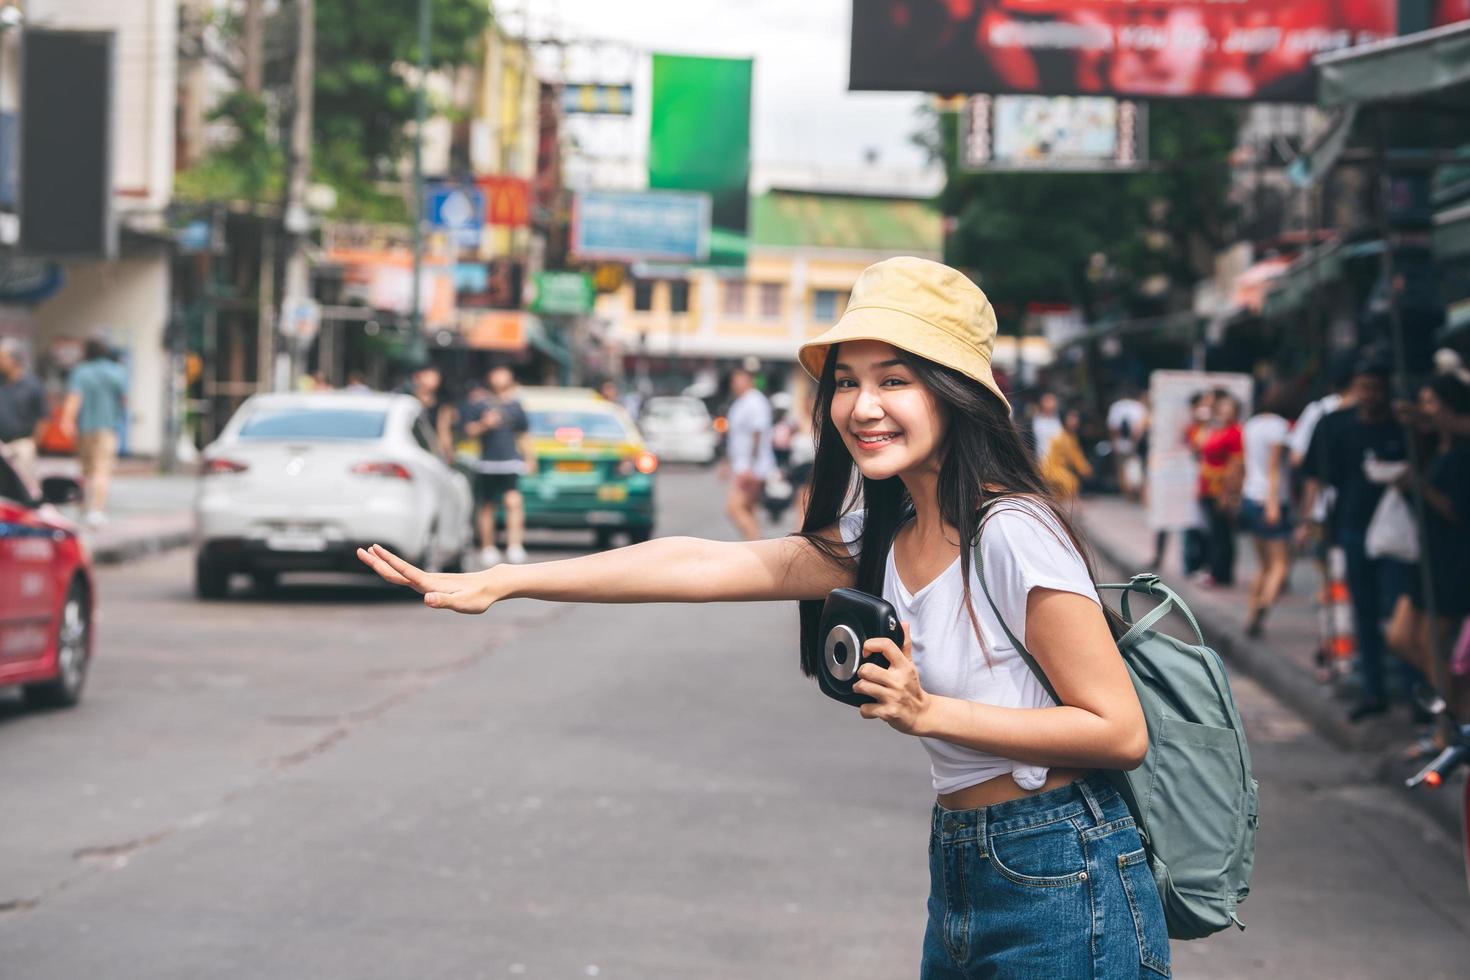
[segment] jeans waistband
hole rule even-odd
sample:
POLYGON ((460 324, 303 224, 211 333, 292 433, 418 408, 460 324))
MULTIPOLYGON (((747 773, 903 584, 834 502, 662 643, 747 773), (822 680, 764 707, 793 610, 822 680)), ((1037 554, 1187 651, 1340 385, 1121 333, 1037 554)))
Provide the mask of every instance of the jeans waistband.
POLYGON ((1091 817, 1094 825, 1105 823, 1104 807, 1120 801, 1117 792, 1104 775, 1094 773, 1064 786, 1034 795, 975 809, 952 811, 935 804, 932 815, 931 832, 944 841, 983 840, 992 833, 1042 825, 1086 814, 1091 817))

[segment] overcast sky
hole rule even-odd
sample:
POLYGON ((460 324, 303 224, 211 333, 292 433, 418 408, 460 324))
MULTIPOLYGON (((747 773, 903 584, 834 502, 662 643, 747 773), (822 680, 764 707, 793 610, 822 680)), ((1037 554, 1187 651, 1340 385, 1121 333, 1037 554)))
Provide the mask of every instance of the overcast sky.
MULTIPOLYGON (((753 153, 759 163, 855 166, 862 164, 865 147, 878 148, 882 168, 921 169, 924 155, 909 143, 922 96, 905 93, 847 93, 851 0, 500 0, 497 6, 514 20, 517 8, 530 10, 533 36, 557 24, 572 37, 619 40, 653 52, 754 58, 753 153)), ((608 68, 615 69, 615 56, 608 56, 608 68)))

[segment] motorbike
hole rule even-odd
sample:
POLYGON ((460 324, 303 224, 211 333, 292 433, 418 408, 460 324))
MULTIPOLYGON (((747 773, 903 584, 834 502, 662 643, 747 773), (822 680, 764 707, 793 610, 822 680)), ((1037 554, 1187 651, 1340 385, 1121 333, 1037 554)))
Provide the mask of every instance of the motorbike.
MULTIPOLYGON (((1406 785, 1411 788, 1422 786, 1434 790, 1454 781, 1462 769, 1470 768, 1470 724, 1456 724, 1456 735, 1432 760, 1417 773, 1406 781, 1406 785)), ((1461 842, 1467 880, 1470 886, 1470 779, 1461 779, 1461 842)))

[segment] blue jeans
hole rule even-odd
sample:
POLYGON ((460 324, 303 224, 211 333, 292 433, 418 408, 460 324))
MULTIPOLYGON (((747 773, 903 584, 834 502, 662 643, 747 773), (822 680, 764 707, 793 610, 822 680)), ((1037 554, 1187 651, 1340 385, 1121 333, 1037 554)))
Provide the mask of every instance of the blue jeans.
MULTIPOLYGON (((1351 599, 1358 644, 1358 668, 1365 701, 1386 702, 1390 693, 1385 678, 1385 649, 1383 622, 1391 615, 1394 605, 1407 588, 1415 566, 1386 558, 1370 558, 1365 552, 1365 534, 1343 531, 1338 534, 1338 543, 1345 551, 1347 584, 1351 599)), ((1412 687, 1408 665, 1396 660, 1401 684, 1406 692, 1412 687)))
POLYGON ((970 980, 974 978, 1102 978, 1170 976, 1170 949, 1161 902, 1134 822, 1124 802, 1102 777, 1094 776, 1051 791, 975 810, 951 811, 935 806, 930 841, 931 890, 920 980, 970 980))

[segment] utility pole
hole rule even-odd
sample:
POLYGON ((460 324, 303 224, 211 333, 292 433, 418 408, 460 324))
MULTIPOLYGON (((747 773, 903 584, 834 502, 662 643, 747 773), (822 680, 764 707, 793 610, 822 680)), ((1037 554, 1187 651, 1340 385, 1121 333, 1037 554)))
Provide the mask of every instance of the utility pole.
POLYGON ((245 9, 243 19, 243 31, 244 64, 242 87, 245 91, 258 95, 263 90, 262 76, 263 40, 261 0, 245 0, 245 9))
POLYGON ((288 242, 279 325, 291 331, 287 341, 289 351, 277 356, 277 387, 291 387, 300 369, 300 362, 311 339, 296 330, 301 318, 295 314, 302 302, 311 299, 309 269, 305 247, 306 236, 310 226, 305 200, 310 168, 313 121, 313 94, 315 27, 315 0, 296 0, 298 16, 298 40, 293 77, 294 108, 292 120, 286 205, 282 223, 288 242))
POLYGON ((418 73, 416 89, 416 120, 413 161, 413 265, 410 321, 414 334, 413 343, 417 343, 423 332, 423 317, 421 311, 421 298, 425 216, 423 212, 425 200, 422 153, 424 133, 427 117, 426 87, 429 68, 429 51, 431 20, 431 0, 418 0, 418 73))

